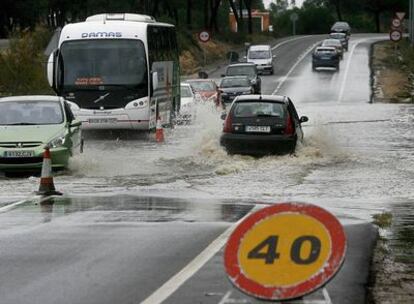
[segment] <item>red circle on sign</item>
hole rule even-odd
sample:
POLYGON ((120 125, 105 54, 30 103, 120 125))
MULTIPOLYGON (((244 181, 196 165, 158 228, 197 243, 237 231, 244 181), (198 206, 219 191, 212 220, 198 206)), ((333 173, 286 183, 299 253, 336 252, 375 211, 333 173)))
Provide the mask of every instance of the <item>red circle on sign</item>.
POLYGON ((205 43, 206 42, 207 42, 211 39, 211 35, 209 31, 201 31, 198 35, 198 37, 200 41, 205 43))
POLYGON ((402 39, 402 35, 401 31, 397 30, 392 30, 390 33, 390 40, 396 42, 400 41, 402 39))
POLYGON ((323 209, 317 206, 303 203, 282 203, 272 206, 264 208, 252 214, 242 221, 236 228, 231 235, 226 245, 224 253, 224 261, 225 269, 232 283, 244 292, 258 298, 270 300, 284 300, 297 298, 308 294, 321 287, 334 277, 342 265, 345 257, 346 247, 346 237, 342 226, 335 216, 323 209), (240 266, 238 256, 238 249, 242 239, 253 227, 261 221, 271 216, 285 213, 307 215, 319 221, 327 230, 331 238, 332 248, 329 258, 325 264, 318 273, 303 282, 285 287, 281 286, 266 286, 258 283, 248 278, 243 272, 240 266))
POLYGON ((392 22, 392 26, 395 28, 399 28, 401 25, 401 20, 399 19, 393 19, 392 22))

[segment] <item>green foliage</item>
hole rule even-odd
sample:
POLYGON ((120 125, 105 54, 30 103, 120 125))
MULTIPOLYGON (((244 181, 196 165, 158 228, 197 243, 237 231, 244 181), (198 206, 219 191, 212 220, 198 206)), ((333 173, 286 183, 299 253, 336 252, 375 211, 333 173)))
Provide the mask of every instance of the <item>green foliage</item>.
POLYGON ((50 94, 52 92, 48 85, 45 73, 45 59, 43 53, 44 48, 50 38, 50 32, 43 28, 37 28, 34 32, 26 31, 14 37, 11 41, 9 49, 0 54, 0 84, 0 95, 14 95, 37 94, 50 94))
POLYGON ((290 10, 283 11, 272 16, 272 21, 274 25, 275 30, 278 36, 284 36, 292 34, 292 22, 289 17, 295 12, 299 17, 296 23, 296 34, 319 34, 328 33, 331 26, 335 21, 334 17, 333 17, 331 12, 328 8, 311 5, 300 9, 297 8, 290 10))
POLYGON ((378 214, 374 214, 373 217, 373 223, 379 227, 382 228, 389 228, 392 224, 392 218, 393 218, 392 214, 388 212, 383 212, 385 213, 378 214))

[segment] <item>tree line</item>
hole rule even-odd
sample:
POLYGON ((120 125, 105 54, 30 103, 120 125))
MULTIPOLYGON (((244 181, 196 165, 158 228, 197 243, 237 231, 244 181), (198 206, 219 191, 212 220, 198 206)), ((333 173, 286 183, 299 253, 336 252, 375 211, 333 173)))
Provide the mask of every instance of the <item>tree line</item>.
POLYGON ((163 21, 168 21, 186 29, 191 30, 204 28, 219 32, 228 22, 228 14, 231 9, 237 20, 242 26, 245 22, 249 33, 253 32, 251 13, 253 9, 264 9, 263 0, 119 0, 115 1, 109 0, 1 0, 2 6, 0 13, 0 38, 5 37, 13 31, 28 28, 34 28, 38 23, 54 27, 62 26, 67 23, 82 21, 88 16, 100 13, 118 13, 122 12, 147 14, 163 21), (247 12, 247 20, 245 20, 243 12, 247 12))

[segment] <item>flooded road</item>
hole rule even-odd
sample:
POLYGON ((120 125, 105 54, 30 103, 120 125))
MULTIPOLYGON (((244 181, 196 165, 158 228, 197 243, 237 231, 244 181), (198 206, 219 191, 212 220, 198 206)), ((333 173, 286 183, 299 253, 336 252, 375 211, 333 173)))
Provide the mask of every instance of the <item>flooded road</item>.
MULTIPOLYGON (((307 46, 288 77, 282 77, 276 72, 274 76, 263 75, 263 91, 290 96, 294 102, 300 115, 309 116, 309 122, 304 124, 305 142, 294 156, 273 156, 257 159, 246 156, 228 156, 219 145, 222 123, 219 112, 208 105, 199 105, 195 124, 188 126, 180 126, 166 133, 166 143, 158 144, 146 137, 130 140, 116 137, 111 139, 88 139, 85 146, 85 152, 72 160, 69 171, 58 173, 55 182, 60 190, 69 195, 129 193, 170 197, 219 198, 270 202, 292 200, 299 200, 319 204, 344 217, 369 220, 372 214, 390 207, 394 199, 402 200, 414 197, 412 184, 414 173, 412 130, 414 111, 413 105, 370 104, 370 88, 369 51, 371 43, 385 38, 380 36, 352 35, 349 51, 345 55, 339 72, 328 70, 312 72, 311 67, 310 47, 320 40, 316 36, 313 41, 307 38, 307 46)), ((0 202, 4 203, 27 197, 37 188, 38 178, 31 177, 20 179, 0 178, 0 202)), ((275 50, 280 58, 289 51, 289 43, 275 50)))

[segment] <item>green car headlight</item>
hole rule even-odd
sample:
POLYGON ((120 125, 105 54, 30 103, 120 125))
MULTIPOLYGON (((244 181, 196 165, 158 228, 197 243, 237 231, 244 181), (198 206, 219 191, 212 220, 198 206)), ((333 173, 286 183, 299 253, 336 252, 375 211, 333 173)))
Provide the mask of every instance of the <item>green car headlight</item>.
POLYGON ((52 148, 57 148, 63 146, 65 143, 66 138, 63 134, 62 136, 57 137, 52 140, 48 143, 48 146, 52 148))

